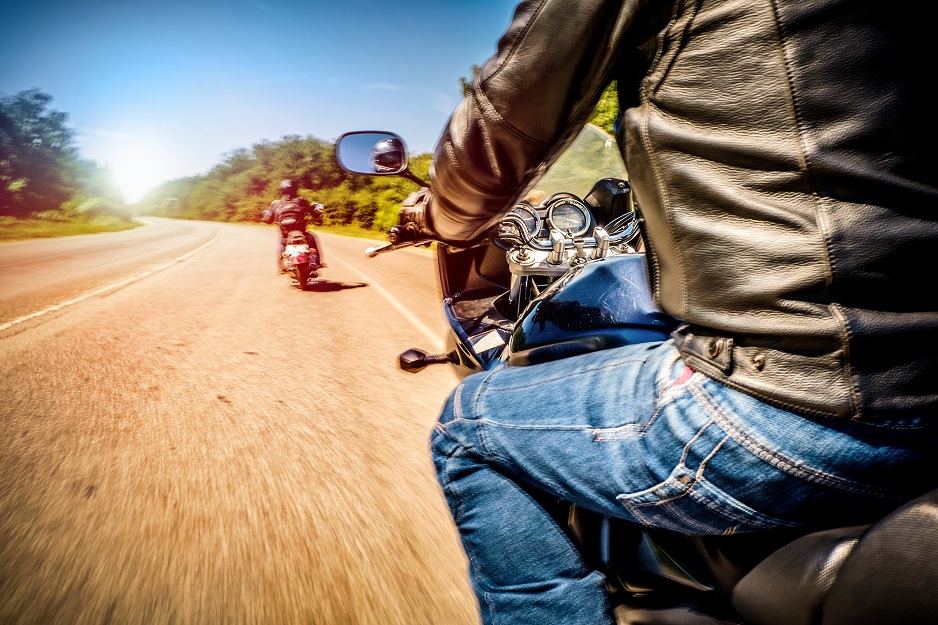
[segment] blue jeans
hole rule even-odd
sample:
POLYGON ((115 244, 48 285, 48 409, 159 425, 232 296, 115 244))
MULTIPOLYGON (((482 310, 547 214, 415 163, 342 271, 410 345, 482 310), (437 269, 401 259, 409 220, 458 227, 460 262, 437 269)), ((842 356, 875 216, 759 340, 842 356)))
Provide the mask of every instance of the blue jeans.
POLYGON ((936 485, 926 464, 935 447, 935 429, 915 419, 887 424, 867 424, 840 420, 812 419, 779 409, 719 384, 685 367, 671 341, 618 348, 529 367, 509 367, 468 377, 448 398, 431 438, 431 450, 441 484, 469 560, 469 572, 485 625, 615 623, 600 573, 589 570, 568 537, 529 493, 530 487, 609 516, 686 533, 714 535, 798 527, 813 524, 847 524, 869 519, 936 485))

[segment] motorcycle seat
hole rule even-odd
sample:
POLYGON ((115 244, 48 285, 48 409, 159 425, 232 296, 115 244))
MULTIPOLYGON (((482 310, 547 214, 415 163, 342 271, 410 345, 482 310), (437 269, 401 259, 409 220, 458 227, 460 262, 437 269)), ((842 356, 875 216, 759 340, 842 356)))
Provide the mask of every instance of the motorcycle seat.
POLYGON ((296 230, 291 230, 287 235, 285 242, 287 245, 304 244, 306 243, 306 239, 305 235, 302 231, 296 230))
POLYGON ((732 603, 748 625, 910 625, 938 623, 938 489, 917 498, 871 525, 821 531, 806 535, 781 548, 760 563, 739 581, 732 593, 732 603))

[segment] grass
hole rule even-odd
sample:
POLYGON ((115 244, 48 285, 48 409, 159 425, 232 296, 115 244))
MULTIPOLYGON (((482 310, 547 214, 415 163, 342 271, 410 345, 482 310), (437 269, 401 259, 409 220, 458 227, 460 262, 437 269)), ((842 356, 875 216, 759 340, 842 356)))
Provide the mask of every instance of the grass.
POLYGON ((387 237, 386 233, 368 229, 359 226, 351 225, 344 225, 322 226, 312 225, 308 228, 313 231, 331 233, 349 237, 361 238, 383 242, 387 242, 387 237))
MULTIPOLYGON (((77 217, 70 219, 60 216, 45 219, 35 218, 18 218, 7 216, 0 216, 0 242, 41 238, 48 238, 124 230, 142 226, 140 222, 107 215, 89 218, 77 217)), ((336 234, 345 236, 372 240, 384 243, 388 241, 385 233, 367 229, 356 225, 335 225, 333 226, 310 226, 311 230, 336 234)))
POLYGON ((8 216, 0 216, 0 241, 9 241, 42 238, 50 238, 125 230, 138 227, 143 224, 137 221, 108 215, 99 216, 66 218, 61 217, 41 219, 37 218, 19 218, 8 216))

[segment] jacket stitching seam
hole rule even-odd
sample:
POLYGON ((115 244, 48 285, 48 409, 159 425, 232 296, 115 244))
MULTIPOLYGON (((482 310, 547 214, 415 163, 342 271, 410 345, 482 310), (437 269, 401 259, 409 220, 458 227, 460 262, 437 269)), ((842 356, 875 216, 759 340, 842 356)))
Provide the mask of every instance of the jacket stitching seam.
POLYGON ((792 66, 788 55, 786 51, 784 26, 778 4, 778 0, 772 0, 771 4, 774 15, 779 48, 785 70, 793 116, 803 164, 812 191, 815 220, 826 260, 827 280, 828 289, 832 289, 835 271, 830 235, 824 216, 823 203, 807 146, 807 131, 801 111, 800 99, 794 83, 792 66))

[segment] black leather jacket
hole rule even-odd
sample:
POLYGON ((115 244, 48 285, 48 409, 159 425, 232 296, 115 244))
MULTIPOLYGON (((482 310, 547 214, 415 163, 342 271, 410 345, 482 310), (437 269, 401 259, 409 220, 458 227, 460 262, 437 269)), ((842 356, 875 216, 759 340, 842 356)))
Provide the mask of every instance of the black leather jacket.
POLYGON ((305 231, 310 219, 317 219, 318 215, 311 207, 306 199, 301 197, 284 195, 281 199, 273 201, 263 217, 265 223, 275 223, 280 226, 281 236, 286 237, 289 230, 300 230, 305 231), (288 226, 281 222, 286 218, 290 218, 296 221, 288 226))
POLYGON ((717 380, 783 407, 812 414, 868 420, 934 418, 938 412, 938 290, 930 276, 938 243, 938 186, 934 113, 930 108, 928 59, 935 59, 929 22, 878 0, 533 0, 521 2, 496 54, 485 63, 467 98, 457 107, 436 149, 430 177, 435 194, 427 210, 429 225, 444 241, 463 242, 479 237, 576 135, 607 83, 617 79, 623 113, 619 138, 640 206, 656 298, 663 309, 688 323, 674 335, 686 363, 717 380))

